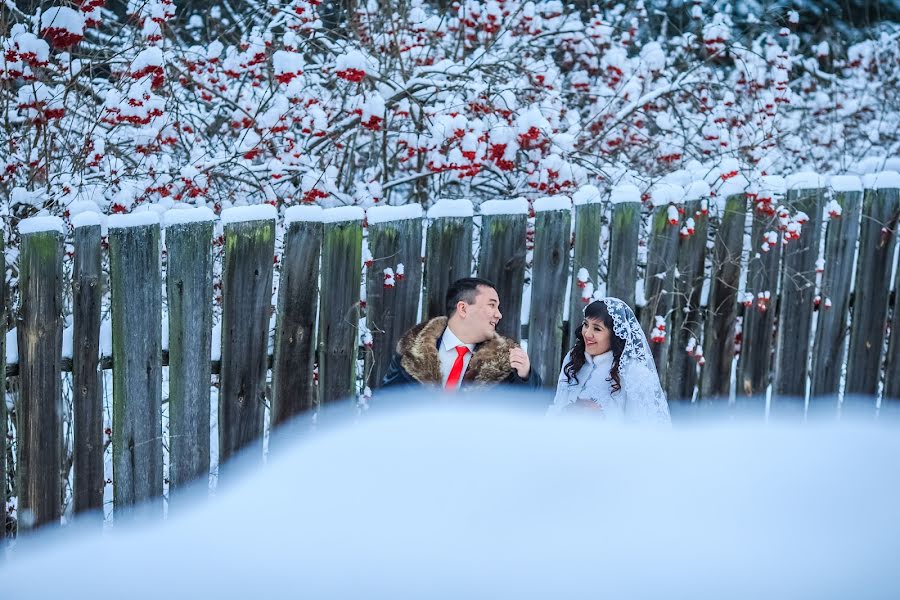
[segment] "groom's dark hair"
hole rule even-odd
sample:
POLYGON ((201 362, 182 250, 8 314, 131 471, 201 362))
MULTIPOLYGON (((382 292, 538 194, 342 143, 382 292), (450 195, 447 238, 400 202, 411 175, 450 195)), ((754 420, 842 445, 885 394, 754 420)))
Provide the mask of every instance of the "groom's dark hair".
POLYGON ((479 286, 487 287, 496 290, 496 286, 492 282, 485 279, 474 277, 468 277, 455 280, 449 287, 446 294, 446 316, 450 318, 456 311, 456 307, 459 301, 463 301, 467 304, 474 304, 478 291, 479 286))

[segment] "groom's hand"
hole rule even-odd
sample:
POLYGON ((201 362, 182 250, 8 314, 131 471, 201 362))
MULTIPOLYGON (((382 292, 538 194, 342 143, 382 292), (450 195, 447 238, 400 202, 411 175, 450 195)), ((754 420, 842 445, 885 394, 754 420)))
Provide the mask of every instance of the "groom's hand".
POLYGON ((521 348, 517 347, 511 349, 509 353, 509 359, 512 367, 521 379, 527 379, 530 372, 530 360, 526 352, 521 348))

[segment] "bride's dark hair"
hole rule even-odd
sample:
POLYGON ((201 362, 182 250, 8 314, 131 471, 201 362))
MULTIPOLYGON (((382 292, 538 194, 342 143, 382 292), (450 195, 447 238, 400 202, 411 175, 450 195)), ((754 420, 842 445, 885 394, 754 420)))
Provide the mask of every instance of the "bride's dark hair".
MULTIPOLYGON (((625 340, 615 334, 613 320, 604 301, 599 299, 588 305, 584 312, 584 319, 600 320, 610 333, 610 349, 613 354, 613 361, 607 381, 611 383, 613 392, 617 392, 622 388, 618 369, 621 357, 625 347, 625 340)), ((576 331, 576 341, 570 353, 570 357, 563 370, 569 384, 573 380, 578 383, 577 373, 585 363, 585 345, 581 326, 576 331)))

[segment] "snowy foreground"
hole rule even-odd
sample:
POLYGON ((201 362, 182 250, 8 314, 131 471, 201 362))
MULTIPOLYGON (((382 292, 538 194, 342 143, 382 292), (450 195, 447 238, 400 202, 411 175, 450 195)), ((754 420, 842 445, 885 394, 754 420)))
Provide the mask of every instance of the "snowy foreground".
POLYGON ((652 430, 604 428, 590 418, 546 420, 539 413, 467 407, 406 410, 400 402, 396 411, 371 409, 362 418, 343 424, 324 414, 317 433, 271 439, 269 465, 223 472, 217 498, 191 504, 172 502, 169 520, 99 532, 90 524, 21 541, 0 572, 3 598, 92 598, 109 591, 128 598, 190 597, 242 598, 658 598, 900 598, 900 572, 895 568, 900 544, 900 478, 896 465, 900 442, 896 423, 789 426, 716 423, 652 430))

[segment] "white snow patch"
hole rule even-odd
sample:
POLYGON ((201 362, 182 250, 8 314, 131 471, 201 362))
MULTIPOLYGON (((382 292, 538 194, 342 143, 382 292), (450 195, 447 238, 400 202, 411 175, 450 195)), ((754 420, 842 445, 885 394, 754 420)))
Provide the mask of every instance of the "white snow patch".
POLYGON ((813 172, 803 172, 791 175, 786 178, 786 187, 788 190, 811 189, 827 188, 827 177, 813 172))
POLYGON ((342 206, 332 208, 324 209, 322 215, 322 221, 325 223, 335 223, 351 221, 362 221, 365 216, 365 212, 363 208, 358 206, 342 206))
POLYGON ((841 175, 839 176, 832 176, 830 179, 830 187, 836 192, 863 192, 862 180, 858 176, 850 175, 841 175))
POLYGON ((284 220, 285 226, 295 222, 323 222, 323 209, 317 205, 299 205, 289 207, 284 214, 284 220))
POLYGON ((524 198, 520 198, 505 200, 489 200, 482 203, 479 208, 480 215, 505 215, 528 214, 528 201, 524 198))
POLYGON ((98 212, 90 211, 84 211, 76 214, 69 219, 72 225, 75 229, 82 227, 103 225, 104 216, 98 212))
POLYGON ((684 197, 686 201, 691 201, 698 200, 709 197, 711 189, 708 183, 703 180, 697 180, 692 182, 686 187, 684 197))
POLYGON ((649 192, 652 205, 656 207, 664 206, 670 204, 679 204, 683 203, 685 195, 684 190, 681 186, 668 183, 659 183, 651 187, 649 192))
POLYGON ((223 210, 221 214, 221 221, 224 225, 241 222, 267 220, 274 220, 278 217, 277 209, 273 206, 269 204, 257 204, 257 205, 234 207, 223 210))
POLYGON ((900 188, 900 174, 896 171, 883 171, 875 174, 868 174, 863 177, 863 184, 866 189, 877 189, 900 188))
POLYGON ((535 212, 564 211, 571 210, 572 202, 569 197, 562 195, 555 195, 557 196, 541 197, 534 201, 533 205, 535 212))
POLYGON ((66 231, 65 223, 61 218, 54 216, 38 216, 24 219, 18 222, 18 231, 23 235, 53 231, 65 235, 66 231))
POLYGON ((590 185, 584 185, 575 192, 572 197, 573 203, 575 206, 579 206, 587 204, 600 203, 602 200, 602 196, 600 191, 596 186, 590 185))
POLYGON ((641 202, 641 194, 638 188, 632 184, 623 184, 617 186, 612 189, 610 201, 613 204, 629 202, 641 202))
POLYGON ((163 214, 163 219, 166 226, 191 223, 215 221, 216 217, 215 213, 210 209, 206 207, 194 207, 190 208, 174 208, 167 211, 163 214))
POLYGON ((405 204, 407 205, 394 206, 386 205, 370 207, 366 212, 366 215, 368 224, 407 220, 421 218, 424 212, 420 204, 416 203, 405 204))
POLYGON ((450 199, 440 199, 427 211, 427 217, 431 219, 449 217, 472 217, 474 213, 474 209, 471 201, 467 199, 460 199, 456 200, 450 199))
POLYGON ((110 215, 107 219, 107 225, 109 229, 116 229, 154 225, 158 225, 160 221, 159 213, 147 210, 128 214, 120 214, 110 215))

